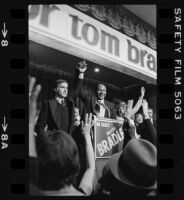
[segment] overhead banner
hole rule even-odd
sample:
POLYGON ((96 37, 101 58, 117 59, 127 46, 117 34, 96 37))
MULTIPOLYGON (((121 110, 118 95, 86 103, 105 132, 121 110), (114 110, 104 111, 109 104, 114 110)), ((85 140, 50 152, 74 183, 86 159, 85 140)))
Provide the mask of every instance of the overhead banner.
POLYGON ((108 60, 118 64, 124 68, 133 70, 150 77, 156 79, 157 66, 156 55, 156 51, 137 41, 98 21, 71 7, 67 5, 29 5, 29 40, 38 41, 34 38, 37 37, 39 38, 39 42, 42 44, 46 43, 45 37, 51 39, 55 42, 47 42, 48 46, 55 48, 55 46, 60 44, 60 43, 72 46, 87 52, 104 58, 108 60), (44 36, 43 40, 40 35, 44 36))
POLYGON ((111 155, 120 151, 123 149, 124 137, 124 133, 122 128, 123 122, 115 120, 103 118, 97 118, 95 119, 94 132, 94 141, 95 157, 98 158, 107 158, 111 157, 111 155))

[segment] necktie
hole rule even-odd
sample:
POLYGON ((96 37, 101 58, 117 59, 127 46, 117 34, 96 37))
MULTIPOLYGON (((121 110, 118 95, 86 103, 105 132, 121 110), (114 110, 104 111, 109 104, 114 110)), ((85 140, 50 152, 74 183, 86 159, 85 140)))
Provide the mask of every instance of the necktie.
POLYGON ((63 97, 63 99, 61 99, 61 105, 64 106, 66 105, 66 101, 63 97))
POLYGON ((105 102, 103 102, 99 100, 98 99, 97 104, 98 104, 102 106, 104 109, 105 107, 105 114, 107 110, 108 119, 109 117, 110 119, 110 112, 108 108, 104 103, 105 102))

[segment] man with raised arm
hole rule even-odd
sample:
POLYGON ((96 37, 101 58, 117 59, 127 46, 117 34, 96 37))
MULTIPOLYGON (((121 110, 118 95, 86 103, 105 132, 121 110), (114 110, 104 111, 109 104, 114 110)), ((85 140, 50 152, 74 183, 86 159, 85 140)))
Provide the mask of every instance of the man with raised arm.
POLYGON ((77 82, 74 86, 74 92, 73 97, 68 97, 68 83, 66 80, 60 79, 56 80, 54 88, 55 96, 53 99, 47 100, 44 101, 36 124, 35 131, 39 134, 44 132, 45 127, 47 127, 47 130, 53 131, 54 130, 62 130, 70 134, 71 134, 72 130, 72 127, 74 123, 74 103, 73 101, 79 93, 81 88, 84 76, 84 73, 87 67, 85 66, 87 65, 84 61, 79 63, 77 67, 79 74, 78 72, 78 77, 77 82))

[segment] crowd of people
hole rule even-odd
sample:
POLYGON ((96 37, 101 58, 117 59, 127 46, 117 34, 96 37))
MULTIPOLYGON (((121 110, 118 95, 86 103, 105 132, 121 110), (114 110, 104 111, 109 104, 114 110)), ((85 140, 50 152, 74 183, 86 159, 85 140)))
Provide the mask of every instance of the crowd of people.
POLYGON ((133 99, 126 102, 121 100, 110 102, 105 99, 107 93, 107 89, 105 85, 101 83, 97 85, 96 96, 85 97, 84 104, 82 111, 75 103, 75 100, 78 96, 82 86, 85 72, 87 68, 87 64, 83 61, 77 66, 78 74, 72 96, 68 97, 68 82, 62 79, 56 80, 54 88, 55 95, 53 99, 44 101, 37 117, 37 99, 41 89, 41 85, 36 85, 36 79, 30 76, 29 85, 29 146, 30 168, 30 195, 57 196, 94 196, 99 197, 104 196, 135 195, 156 195, 157 182, 156 177, 157 158, 156 137, 156 121, 153 115, 153 110, 148 106, 148 102, 144 99, 145 93, 145 88, 141 86, 140 96, 135 105, 133 99), (102 177, 98 181, 97 185, 94 186, 95 168, 95 159, 94 148, 92 142, 94 121, 93 118, 94 115, 98 117, 115 119, 123 122, 122 127, 124 134, 124 142, 123 149, 119 152, 112 155, 103 169, 102 177))

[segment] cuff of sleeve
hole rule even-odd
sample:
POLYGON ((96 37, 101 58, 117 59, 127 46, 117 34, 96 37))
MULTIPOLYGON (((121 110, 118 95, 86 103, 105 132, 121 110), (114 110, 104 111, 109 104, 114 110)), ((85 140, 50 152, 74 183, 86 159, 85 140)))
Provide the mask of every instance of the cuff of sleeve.
POLYGON ((144 119, 150 119, 150 117, 146 115, 144 115, 144 119))
POLYGON ((89 196, 90 196, 92 192, 92 188, 91 188, 88 186, 83 184, 79 186, 81 187, 77 188, 86 195, 89 196))
POLYGON ((84 79, 84 73, 82 72, 81 71, 78 78, 80 79, 84 79))

